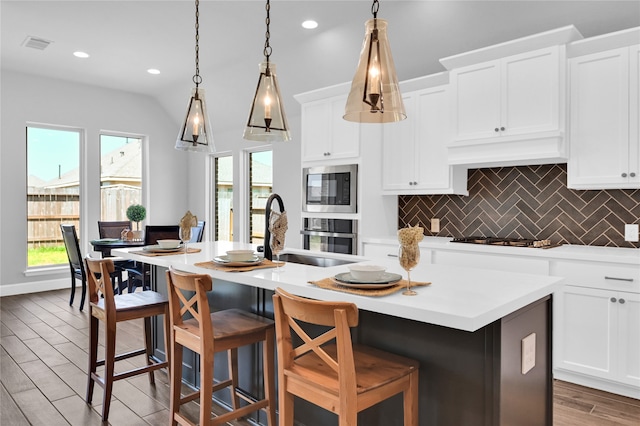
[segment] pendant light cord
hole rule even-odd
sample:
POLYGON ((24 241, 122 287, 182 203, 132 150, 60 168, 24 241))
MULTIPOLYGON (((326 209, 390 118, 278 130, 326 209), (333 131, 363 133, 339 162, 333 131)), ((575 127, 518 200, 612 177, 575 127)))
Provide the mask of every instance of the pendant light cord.
POLYGON ((266 12, 266 17, 265 21, 266 25, 265 39, 265 43, 263 52, 266 59, 267 67, 267 72, 269 69, 269 58, 272 52, 272 49, 269 42, 270 40, 270 32, 269 28, 270 24, 270 2, 271 1, 267 0, 265 8, 266 12))
POLYGON ((379 2, 378 0, 374 0, 371 9, 371 11, 373 15, 373 18, 376 19, 379 8, 379 2))
POLYGON ((195 10, 196 8, 195 15, 195 42, 196 40, 195 49, 195 74, 193 77, 193 81, 195 84, 197 89, 199 84, 202 83, 202 79, 199 73, 199 0, 195 0, 195 10))

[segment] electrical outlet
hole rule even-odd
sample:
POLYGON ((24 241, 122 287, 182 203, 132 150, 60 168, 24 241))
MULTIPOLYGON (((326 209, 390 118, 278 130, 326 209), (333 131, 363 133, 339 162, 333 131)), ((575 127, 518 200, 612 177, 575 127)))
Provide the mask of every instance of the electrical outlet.
POLYGON ((625 224, 625 241, 632 242, 637 242, 639 241, 639 237, 640 231, 639 232, 640 225, 636 224, 625 224))
POLYGON ((436 233, 440 232, 440 220, 437 218, 432 218, 431 221, 431 231, 432 233, 436 233))
POLYGON ((521 371, 523 375, 530 371, 531 369, 535 367, 536 349, 536 333, 532 333, 526 337, 522 339, 521 344, 521 371))

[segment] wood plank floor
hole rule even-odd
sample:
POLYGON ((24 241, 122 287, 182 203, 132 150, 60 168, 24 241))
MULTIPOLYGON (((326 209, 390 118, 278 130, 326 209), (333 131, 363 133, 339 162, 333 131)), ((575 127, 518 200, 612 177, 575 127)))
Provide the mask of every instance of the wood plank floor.
MULTIPOLYGON (((88 338, 88 314, 77 311, 78 300, 75 307, 68 306, 68 289, 0 298, 0 425, 101 425, 100 413, 102 389, 96 385, 92 407, 85 403, 88 338)), ((559 381, 554 385, 554 426, 606 426, 613 425, 640 426, 640 401, 559 381)), ((139 376, 116 382, 109 421, 112 425, 167 425, 169 390, 166 374, 162 371, 156 374, 156 387, 150 385, 147 376, 139 376)), ((142 347, 142 321, 131 321, 118 325, 117 350, 124 351, 142 347)), ((143 362, 141 358, 119 362, 121 370, 143 362)), ((198 406, 193 402, 187 410, 197 416, 198 406)), ((231 424, 246 426, 248 422, 236 422, 231 424)))

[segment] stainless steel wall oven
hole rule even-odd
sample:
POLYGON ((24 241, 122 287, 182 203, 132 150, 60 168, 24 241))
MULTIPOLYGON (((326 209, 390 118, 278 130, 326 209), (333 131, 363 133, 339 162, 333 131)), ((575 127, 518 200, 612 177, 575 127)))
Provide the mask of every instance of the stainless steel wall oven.
POLYGON ((357 220, 341 219, 315 218, 304 218, 303 227, 301 231, 303 242, 303 248, 308 250, 328 252, 348 254, 357 254, 357 220))

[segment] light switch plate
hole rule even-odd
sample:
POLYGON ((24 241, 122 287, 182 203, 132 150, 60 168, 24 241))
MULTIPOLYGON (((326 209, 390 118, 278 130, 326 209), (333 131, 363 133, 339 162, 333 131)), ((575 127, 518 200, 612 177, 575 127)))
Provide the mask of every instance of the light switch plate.
POLYGON ((440 220, 437 218, 432 218, 431 221, 431 232, 434 233, 440 232, 440 220))
POLYGON ((523 375, 527 373, 535 367, 536 349, 536 333, 532 333, 526 337, 522 339, 521 344, 522 349, 521 352, 521 371, 523 375))
POLYGON ((638 242, 639 240, 639 236, 640 230, 639 232, 640 225, 636 224, 625 224, 625 241, 634 242, 638 242))

